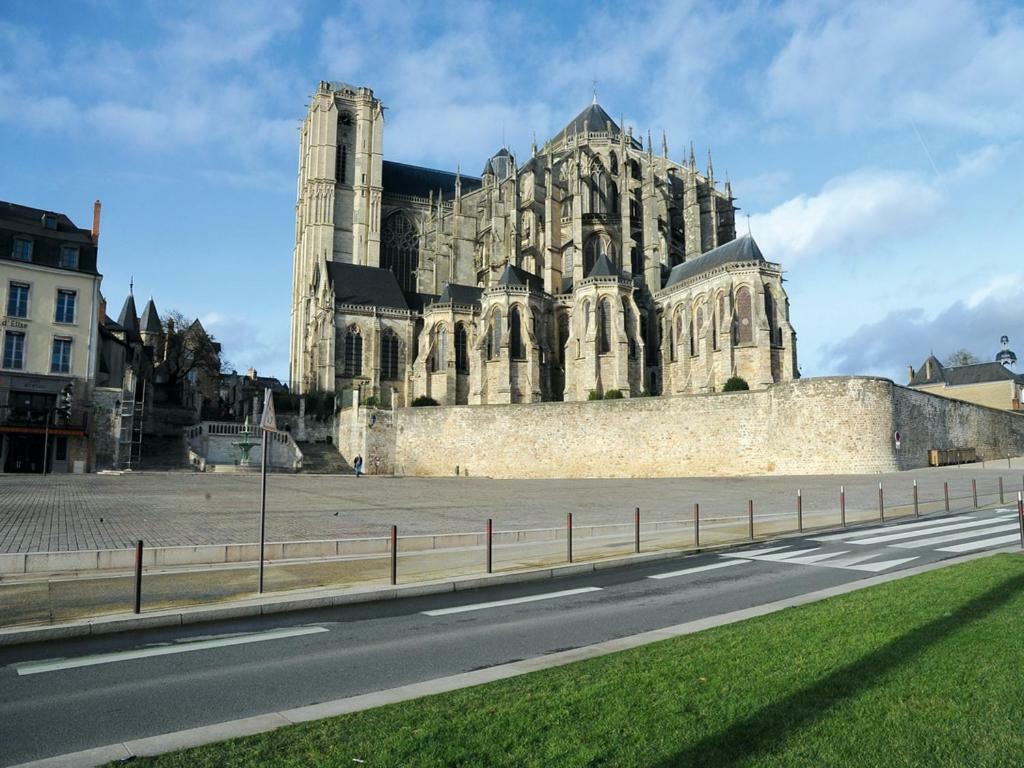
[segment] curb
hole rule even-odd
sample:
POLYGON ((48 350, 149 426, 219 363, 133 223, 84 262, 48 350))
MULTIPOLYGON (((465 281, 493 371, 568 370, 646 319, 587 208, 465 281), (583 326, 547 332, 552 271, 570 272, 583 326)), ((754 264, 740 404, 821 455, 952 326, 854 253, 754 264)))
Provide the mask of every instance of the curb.
POLYGON ((113 761, 125 761, 272 731, 282 727, 341 715, 480 685, 537 671, 561 666, 769 614, 950 566, 1007 552, 1020 553, 1019 547, 1012 546, 927 564, 889 574, 874 576, 782 600, 569 650, 375 692, 149 737, 113 744, 16 765, 11 768, 92 768, 113 761))

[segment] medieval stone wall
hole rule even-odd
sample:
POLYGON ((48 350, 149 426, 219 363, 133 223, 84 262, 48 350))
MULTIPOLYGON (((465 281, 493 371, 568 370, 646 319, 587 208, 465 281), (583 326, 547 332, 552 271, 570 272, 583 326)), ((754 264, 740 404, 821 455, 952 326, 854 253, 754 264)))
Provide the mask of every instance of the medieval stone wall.
POLYGON ((866 473, 926 466, 928 448, 974 447, 986 458, 1024 453, 1024 416, 973 406, 906 389, 884 379, 843 377, 800 380, 773 386, 761 391, 568 403, 414 408, 396 410, 394 423, 373 440, 379 450, 392 443, 383 433, 393 428, 394 471, 409 475, 452 475, 457 465, 472 476, 513 477, 646 477, 787 474, 866 473), (902 447, 896 450, 893 433, 901 431, 902 447))

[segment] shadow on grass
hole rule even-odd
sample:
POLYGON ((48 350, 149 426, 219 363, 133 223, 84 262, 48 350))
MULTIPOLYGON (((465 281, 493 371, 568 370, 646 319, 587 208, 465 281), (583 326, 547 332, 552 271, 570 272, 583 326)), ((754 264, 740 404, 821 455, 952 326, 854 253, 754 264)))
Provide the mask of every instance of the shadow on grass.
POLYGON ((717 733, 690 746, 658 764, 658 768, 686 767, 708 765, 718 768, 737 764, 781 746, 790 735, 827 715, 834 707, 872 686, 887 673, 911 661, 931 646, 969 623, 980 619, 1009 602, 1024 590, 1024 574, 1008 579, 951 613, 917 628, 847 666, 837 670, 813 685, 800 690, 717 733))

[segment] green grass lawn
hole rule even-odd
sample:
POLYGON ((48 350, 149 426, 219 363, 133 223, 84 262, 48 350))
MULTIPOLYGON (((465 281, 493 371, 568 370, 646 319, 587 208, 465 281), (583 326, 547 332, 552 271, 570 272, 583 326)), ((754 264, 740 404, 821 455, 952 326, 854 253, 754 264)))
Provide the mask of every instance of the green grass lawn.
POLYGON ((347 766, 451 766, 928 766, 1024 766, 1024 557, 1004 554, 950 567, 813 604, 604 657, 473 688, 280 730, 135 762, 147 766, 347 766))

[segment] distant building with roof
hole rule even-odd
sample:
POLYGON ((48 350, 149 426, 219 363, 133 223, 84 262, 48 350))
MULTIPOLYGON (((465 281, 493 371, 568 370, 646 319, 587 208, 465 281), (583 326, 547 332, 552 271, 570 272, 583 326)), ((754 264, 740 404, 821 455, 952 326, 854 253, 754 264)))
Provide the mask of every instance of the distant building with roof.
POLYGON ((311 99, 301 133, 293 272, 290 386, 296 393, 353 391, 401 406, 424 394, 444 404, 516 403, 587 399, 591 392, 621 391, 624 396, 718 391, 731 376, 741 376, 754 389, 798 377, 795 339, 780 265, 767 261, 750 235, 737 239, 732 184, 716 180, 709 151, 706 168, 698 171, 693 146, 681 161, 670 160, 665 136, 659 153, 614 120, 595 99, 546 143, 519 159, 505 146, 484 162, 480 177, 392 162, 383 158, 384 110, 369 88, 322 81, 311 99))
POLYGON ((97 349, 97 310, 101 277, 97 268, 100 202, 94 202, 92 229, 78 228, 66 214, 0 201, 0 289, 3 293, 4 311, 0 327, 0 472, 52 472, 89 471, 94 463, 90 435, 91 398, 97 349))
POLYGON ((1009 348, 1009 339, 1004 335, 1001 340, 1002 349, 995 355, 995 361, 956 366, 944 366, 932 353, 917 370, 908 365, 909 375, 908 386, 934 394, 1003 410, 1021 410, 1024 399, 1024 375, 1015 372, 1016 356, 1009 348))

